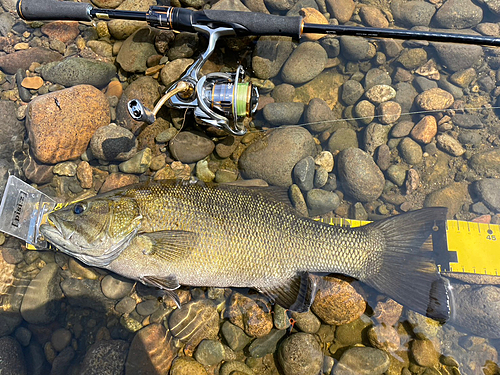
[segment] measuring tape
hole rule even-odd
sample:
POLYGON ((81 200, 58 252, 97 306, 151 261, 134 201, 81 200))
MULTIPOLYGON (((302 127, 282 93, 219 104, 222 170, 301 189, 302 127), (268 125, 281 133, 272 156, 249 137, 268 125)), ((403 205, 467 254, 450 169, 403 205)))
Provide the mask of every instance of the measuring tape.
MULTIPOLYGON (((433 250, 435 257, 436 263, 440 272, 466 273, 496 276, 500 276, 500 225, 480 223, 456 220, 446 220, 448 221, 436 222, 437 230, 432 233, 433 250)), ((328 223, 332 225, 340 225, 354 227, 358 227, 370 223, 370 221, 366 221, 336 218, 332 218, 328 223)))

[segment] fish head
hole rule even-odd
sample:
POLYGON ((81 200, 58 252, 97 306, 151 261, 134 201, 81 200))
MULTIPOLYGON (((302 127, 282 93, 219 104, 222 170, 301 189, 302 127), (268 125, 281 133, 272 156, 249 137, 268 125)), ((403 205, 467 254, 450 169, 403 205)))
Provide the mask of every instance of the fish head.
POLYGON ((97 198, 76 202, 65 208, 51 212, 48 216, 48 224, 41 225, 40 230, 45 239, 63 252, 80 260, 89 265, 103 267, 113 261, 130 242, 140 227, 142 218, 138 204, 132 199, 121 196, 116 197, 97 198))

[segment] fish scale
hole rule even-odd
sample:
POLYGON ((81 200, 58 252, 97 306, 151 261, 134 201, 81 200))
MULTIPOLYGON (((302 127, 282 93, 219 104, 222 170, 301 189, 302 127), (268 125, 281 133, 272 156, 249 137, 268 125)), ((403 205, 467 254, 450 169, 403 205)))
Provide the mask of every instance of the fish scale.
POLYGON ((54 225, 42 225, 41 230, 47 240, 63 251, 90 265, 102 267, 147 284, 171 290, 183 285, 225 287, 250 287, 255 288, 286 308, 304 311, 309 307, 316 291, 322 284, 315 274, 340 273, 357 278, 408 307, 438 320, 446 320, 449 314, 447 291, 434 262, 420 249, 431 233, 436 221, 445 219, 446 208, 429 208, 393 217, 358 228, 349 228, 329 225, 301 216, 288 204, 284 203, 285 193, 275 188, 246 188, 231 186, 208 186, 168 181, 160 181, 135 185, 89 199, 81 203, 85 208, 84 212, 72 206, 50 213, 49 220, 54 225), (89 236, 99 230, 99 235, 89 236))

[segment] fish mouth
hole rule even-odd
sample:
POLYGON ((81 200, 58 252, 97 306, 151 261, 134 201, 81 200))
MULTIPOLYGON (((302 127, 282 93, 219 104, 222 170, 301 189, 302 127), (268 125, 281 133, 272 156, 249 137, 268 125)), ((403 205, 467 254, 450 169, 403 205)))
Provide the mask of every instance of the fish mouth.
POLYGON ((75 254, 83 250, 71 243, 71 238, 75 231, 69 231, 65 230, 58 218, 49 216, 49 223, 40 225, 40 232, 46 240, 56 247, 61 251, 73 256, 75 254))

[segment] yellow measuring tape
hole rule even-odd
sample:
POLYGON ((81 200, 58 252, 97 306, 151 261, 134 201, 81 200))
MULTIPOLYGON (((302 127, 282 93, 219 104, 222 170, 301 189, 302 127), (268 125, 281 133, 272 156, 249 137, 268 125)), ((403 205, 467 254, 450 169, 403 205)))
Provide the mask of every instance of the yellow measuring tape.
MULTIPOLYGON (((433 239, 433 249, 435 254, 436 262, 440 271, 447 272, 478 274, 496 276, 500 276, 500 225, 454 220, 448 220, 438 224, 438 230, 432 235, 433 239)), ((343 225, 353 227, 357 227, 371 223, 367 221, 335 218, 330 220, 328 224, 335 225, 343 225)))

